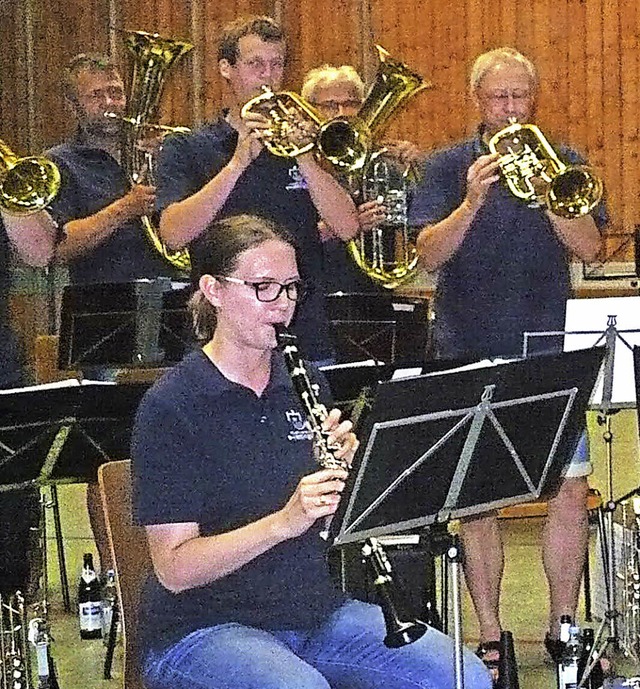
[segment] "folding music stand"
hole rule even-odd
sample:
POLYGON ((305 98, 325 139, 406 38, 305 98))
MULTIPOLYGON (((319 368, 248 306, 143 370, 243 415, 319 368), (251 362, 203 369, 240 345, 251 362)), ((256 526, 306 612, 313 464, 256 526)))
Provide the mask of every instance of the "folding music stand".
POLYGON ((62 298, 58 364, 60 369, 80 369, 86 371, 88 367, 134 367, 165 366, 179 361, 190 344, 188 319, 186 311, 186 303, 191 292, 189 284, 171 282, 167 277, 153 280, 143 279, 128 283, 107 283, 84 285, 70 285, 64 288, 62 298))
MULTIPOLYGON (((555 489, 579 439, 590 395, 604 352, 592 349, 455 371, 384 382, 377 386, 372 408, 362 427, 361 442, 341 502, 331 526, 331 540, 337 546, 488 511, 542 497, 555 489), (492 466, 483 464, 488 457, 492 466)), ((456 687, 462 686, 462 640, 459 607, 454 601, 456 620, 456 687)))
POLYGON ((57 383, 0 391, 0 492, 51 485, 57 548, 65 609, 70 610, 70 598, 57 497, 56 483, 96 481, 98 466, 105 461, 128 457, 130 432, 135 411, 148 386, 144 384, 119 385, 89 381, 68 380, 57 383))

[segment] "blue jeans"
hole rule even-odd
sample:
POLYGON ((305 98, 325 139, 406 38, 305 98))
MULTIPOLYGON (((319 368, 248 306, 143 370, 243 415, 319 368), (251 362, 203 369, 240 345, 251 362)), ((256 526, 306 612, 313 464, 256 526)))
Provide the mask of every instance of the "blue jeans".
MULTIPOLYGON (((149 689, 447 689, 454 687, 452 639, 430 628, 420 640, 398 649, 387 649, 382 642, 386 631, 380 607, 357 601, 348 601, 319 628, 310 633, 295 631, 268 632, 231 623, 200 630, 190 634, 164 652, 148 654, 144 664, 144 684, 149 689)), ((491 678, 479 658, 465 650, 465 689, 491 689, 491 678)))

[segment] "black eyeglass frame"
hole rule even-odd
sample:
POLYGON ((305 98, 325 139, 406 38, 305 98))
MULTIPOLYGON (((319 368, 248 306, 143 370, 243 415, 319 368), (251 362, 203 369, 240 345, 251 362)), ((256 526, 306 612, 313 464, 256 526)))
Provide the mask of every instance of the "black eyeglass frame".
POLYGON ((305 283, 301 280, 295 280, 285 284, 270 280, 253 281, 227 276, 219 276, 213 276, 217 279, 235 284, 240 284, 249 286, 253 288, 255 293, 256 299, 262 303, 271 303, 278 300, 284 290, 288 299, 298 304, 303 299, 306 294, 306 288, 305 283), (277 293, 272 299, 264 299, 260 292, 261 287, 266 285, 278 285, 279 288, 277 293), (292 289, 295 289, 295 298, 292 294, 292 289))

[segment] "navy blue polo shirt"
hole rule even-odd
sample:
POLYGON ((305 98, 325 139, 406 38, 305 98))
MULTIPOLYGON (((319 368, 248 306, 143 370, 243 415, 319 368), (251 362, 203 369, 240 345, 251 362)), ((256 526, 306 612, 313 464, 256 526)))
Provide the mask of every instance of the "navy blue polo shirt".
MULTIPOLYGON (((135 520, 141 524, 198 522, 202 535, 221 533, 244 526, 284 507, 301 478, 319 469, 313 457, 310 433, 304 426, 304 413, 279 353, 274 354, 271 380, 261 396, 225 378, 200 349, 191 354, 152 387, 145 396, 137 413, 132 444, 135 520)), ((230 621, 265 629, 309 629, 320 623, 345 600, 331 581, 325 559, 326 543, 320 536, 320 522, 301 536, 281 543, 234 572, 207 585, 173 595, 152 576, 145 591, 141 605, 143 650, 165 647, 197 629, 230 621)))
MULTIPOLYGON (((524 332, 560 330, 564 328, 566 303, 571 291, 569 266, 570 256, 553 229, 551 222, 542 208, 532 208, 511 194, 505 184, 495 183, 490 189, 483 205, 477 213, 458 250, 440 269, 436 291, 434 337, 437 354, 447 358, 479 358, 503 355, 521 355, 524 332)), ((488 152, 479 134, 472 139, 436 153, 427 160, 422 181, 414 195, 410 210, 410 224, 418 228, 444 219, 462 203, 466 194, 466 172, 475 159, 488 152)), ((530 351, 561 349, 561 339, 535 338, 530 351)), ((579 154, 565 147, 554 148, 566 163, 582 163, 579 154)), ((600 204, 593 213, 597 226, 602 229, 607 220, 604 204, 600 204)))
MULTIPOLYGON (((51 204, 51 212, 61 227, 69 221, 89 217, 126 194, 132 188, 126 174, 114 158, 104 150, 83 145, 82 137, 78 136, 73 140, 55 147, 45 154, 60 168, 62 180, 59 194, 51 204)), ((128 282, 139 278, 174 277, 175 271, 151 245, 138 218, 125 223, 95 248, 68 262, 71 282, 79 284, 106 282, 128 282)))
MULTIPOLYGON (((314 360, 325 359, 333 355, 330 341, 329 324, 324 305, 322 251, 317 225, 320 218, 295 160, 274 156, 264 149, 241 175, 217 217, 225 217, 245 213, 263 217, 288 230, 296 242, 296 251, 299 271, 308 288, 308 293, 304 301, 298 305, 292 329, 299 338, 301 349, 307 358, 314 360)), ((172 136, 165 142, 159 158, 157 180, 157 209, 161 212, 171 204, 193 195, 223 169, 232 157, 237 144, 238 132, 221 116, 216 122, 208 124, 191 134, 172 136)), ((197 238, 189 246, 194 262, 198 262, 199 248, 197 238)))

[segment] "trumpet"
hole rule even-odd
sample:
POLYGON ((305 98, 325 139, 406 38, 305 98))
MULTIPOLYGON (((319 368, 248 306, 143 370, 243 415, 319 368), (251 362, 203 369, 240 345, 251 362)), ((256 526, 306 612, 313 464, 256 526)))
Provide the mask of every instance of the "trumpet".
POLYGON ((489 142, 490 152, 501 156, 499 162, 500 168, 509 189, 515 196, 535 205, 542 205, 558 216, 572 219, 588 214, 601 201, 603 190, 603 183, 586 165, 567 165, 558 158, 557 154, 537 126, 532 124, 521 124, 511 118, 509 125, 494 135, 489 142))

